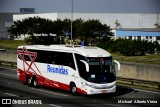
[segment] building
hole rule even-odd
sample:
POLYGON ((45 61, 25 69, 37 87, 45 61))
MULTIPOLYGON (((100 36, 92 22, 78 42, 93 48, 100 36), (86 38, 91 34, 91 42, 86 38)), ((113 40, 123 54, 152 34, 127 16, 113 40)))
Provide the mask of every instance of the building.
POLYGON ((160 45, 160 29, 118 29, 116 30, 111 30, 113 31, 116 38, 124 38, 132 40, 145 40, 151 42, 157 41, 160 45))
MULTIPOLYGON (((138 29, 147 28, 155 28, 155 25, 153 24, 160 23, 160 13, 73 13, 73 20, 78 19, 80 18, 85 20, 92 19, 99 19, 103 24, 107 24, 108 25, 112 28, 116 28, 116 26, 115 22, 117 21, 119 21, 117 22, 121 24, 117 27, 120 28, 140 28, 138 29)), ((59 16, 56 16, 60 19, 70 18, 71 17, 70 14, 66 13, 58 13, 57 15, 59 16)))
MULTIPOLYGON (((73 16, 74 16, 73 20, 78 19, 80 18, 85 20, 92 19, 99 19, 103 24, 107 24, 108 25, 112 28, 116 38, 124 38, 134 40, 146 40, 151 42, 158 41, 160 45, 160 27, 159 29, 155 27, 156 22, 157 23, 160 23, 160 14, 152 14, 140 13, 142 14, 134 13, 74 13, 73 16), (119 25, 117 28, 116 23, 116 22, 120 24, 119 25)), ((56 16, 60 19, 70 18, 70 15, 66 13, 58 13, 57 15, 59 16, 56 16)))
MULTIPOLYGON (((52 18, 52 20, 60 19, 71 18, 71 13, 73 10, 73 20, 80 18, 85 20, 92 19, 96 19, 100 20, 103 24, 107 24, 108 25, 113 29, 118 29, 120 30, 116 30, 116 35, 118 31, 119 32, 122 32, 120 29, 125 29, 123 32, 127 32, 126 30, 130 30, 129 31, 132 35, 131 31, 135 33, 135 30, 133 31, 131 30, 135 29, 139 32, 144 30, 144 32, 148 34, 142 35, 137 35, 131 38, 133 38, 139 38, 146 35, 149 37, 155 35, 154 33, 159 32, 159 30, 156 30, 155 24, 160 24, 160 7, 159 9, 160 1, 158 0, 123 0, 119 1, 115 0, 101 0, 101 2, 99 2, 99 0, 49 0, 31 0, 33 1, 28 0, 24 1, 20 0, 1 0, 0 3, 0 39, 9 39, 9 34, 7 33, 7 29, 11 26, 13 21, 16 20, 14 16, 19 15, 31 14, 31 16, 35 15, 39 16, 40 14, 44 17, 44 13, 49 15, 50 14, 54 14, 54 17, 50 16, 45 17, 46 18, 52 18), (155 31, 154 32, 147 30, 146 32, 146 29, 154 29, 155 31), (116 23, 120 24, 118 25, 118 27, 116 23), (126 4, 128 5, 123 5, 126 4)), ((125 37, 129 39, 131 35, 127 34, 129 35, 125 37)), ((159 35, 156 35, 156 38, 159 38, 159 35)), ((122 36, 123 35, 119 35, 118 37, 122 36)))
POLYGON ((3 39, 10 39, 10 35, 7 31, 9 28, 10 27, 12 26, 13 18, 13 14, 11 13, 0 13, 0 40, 3 39))

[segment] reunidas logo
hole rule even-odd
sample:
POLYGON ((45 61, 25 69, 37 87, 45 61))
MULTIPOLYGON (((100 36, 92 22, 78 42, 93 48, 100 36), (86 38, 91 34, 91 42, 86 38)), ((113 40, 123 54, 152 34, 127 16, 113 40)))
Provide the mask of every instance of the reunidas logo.
POLYGON ((68 75, 68 69, 63 68, 63 66, 55 67, 53 67, 49 65, 47 65, 47 72, 54 73, 63 74, 64 75, 68 75))

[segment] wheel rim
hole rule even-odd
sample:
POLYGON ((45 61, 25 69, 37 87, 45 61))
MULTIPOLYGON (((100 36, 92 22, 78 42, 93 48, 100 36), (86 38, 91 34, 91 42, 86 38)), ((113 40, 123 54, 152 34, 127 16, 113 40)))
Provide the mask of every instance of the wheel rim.
POLYGON ((28 84, 31 85, 31 78, 28 78, 28 84))
POLYGON ((72 93, 75 94, 76 92, 76 87, 74 86, 72 86, 72 93))
POLYGON ((36 78, 34 81, 34 86, 36 87, 38 84, 36 78))

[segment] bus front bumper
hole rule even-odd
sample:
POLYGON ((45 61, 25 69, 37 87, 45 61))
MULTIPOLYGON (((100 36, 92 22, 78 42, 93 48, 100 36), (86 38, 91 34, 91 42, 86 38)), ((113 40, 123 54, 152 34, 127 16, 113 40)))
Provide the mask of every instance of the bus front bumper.
POLYGON ((116 91, 116 85, 113 86, 113 87, 106 89, 97 89, 90 87, 89 87, 86 89, 84 90, 86 91, 88 95, 98 94, 111 93, 115 93, 116 91))

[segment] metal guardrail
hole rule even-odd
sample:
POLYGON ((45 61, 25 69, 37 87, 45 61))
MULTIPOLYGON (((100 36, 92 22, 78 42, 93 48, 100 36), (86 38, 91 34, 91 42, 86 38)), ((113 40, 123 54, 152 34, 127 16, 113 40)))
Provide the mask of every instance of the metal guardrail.
POLYGON ((160 82, 149 81, 145 80, 134 79, 128 78, 116 77, 116 80, 122 81, 126 81, 131 83, 131 85, 135 85, 136 83, 143 84, 147 84, 159 86, 158 87, 160 90, 160 82))
POLYGON ((0 51, 6 51, 6 49, 0 49, 0 51))
MULTIPOLYGON (((131 85, 135 85, 135 83, 140 83, 153 85, 159 86, 158 87, 160 90, 160 82, 156 82, 143 80, 133 79, 129 78, 117 77, 116 76, 116 80, 121 81, 126 81, 131 83, 131 85)), ((16 67, 17 63, 16 62, 6 61, 1 61, 0 59, 0 65, 10 65, 12 67, 16 67)))
POLYGON ((8 61, 4 61, 0 60, 0 65, 10 65, 12 67, 16 67, 17 63, 15 62, 8 61))

